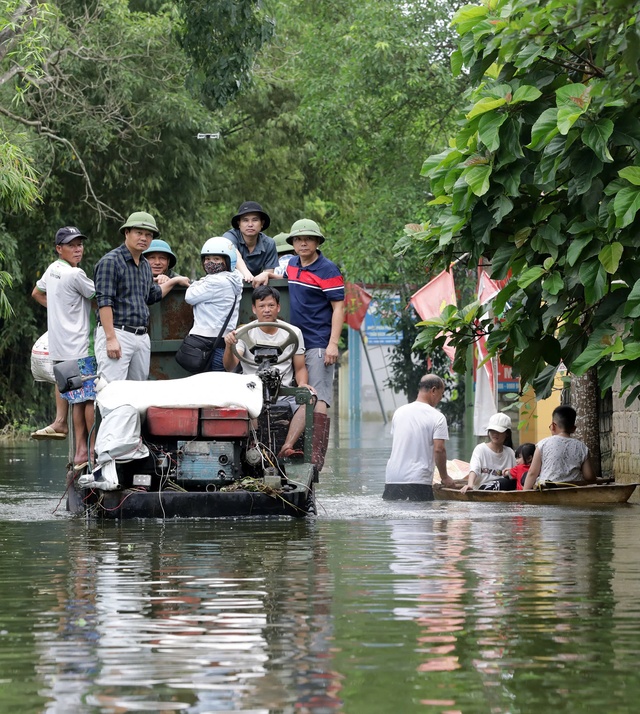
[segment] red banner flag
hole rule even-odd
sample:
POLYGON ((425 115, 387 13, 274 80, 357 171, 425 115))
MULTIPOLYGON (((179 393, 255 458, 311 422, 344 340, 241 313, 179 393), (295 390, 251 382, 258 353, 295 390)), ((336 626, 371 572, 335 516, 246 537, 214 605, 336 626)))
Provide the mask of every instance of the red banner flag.
MULTIPOLYGON (((438 318, 448 305, 457 305, 453 275, 451 272, 443 271, 426 285, 411 296, 410 302, 422 320, 438 318)), ((455 348, 450 346, 448 338, 443 348, 449 359, 453 362, 455 355, 455 348)))
POLYGON ((345 321, 353 330, 360 330, 362 324, 365 318, 372 296, 360 286, 353 283, 345 282, 345 321))
POLYGON ((454 282, 452 273, 444 271, 411 296, 410 302, 422 320, 430 319, 439 317, 447 305, 457 305, 454 282))

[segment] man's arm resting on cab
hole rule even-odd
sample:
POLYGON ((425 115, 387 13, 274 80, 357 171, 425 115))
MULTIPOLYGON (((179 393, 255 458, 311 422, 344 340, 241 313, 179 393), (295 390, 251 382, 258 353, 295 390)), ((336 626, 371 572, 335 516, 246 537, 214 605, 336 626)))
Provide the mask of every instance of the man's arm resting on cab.
POLYGON ((184 286, 188 288, 190 284, 189 278, 182 276, 176 276, 168 279, 162 283, 157 283, 162 291, 162 297, 164 298, 168 292, 170 292, 173 288, 175 286, 179 284, 184 286))

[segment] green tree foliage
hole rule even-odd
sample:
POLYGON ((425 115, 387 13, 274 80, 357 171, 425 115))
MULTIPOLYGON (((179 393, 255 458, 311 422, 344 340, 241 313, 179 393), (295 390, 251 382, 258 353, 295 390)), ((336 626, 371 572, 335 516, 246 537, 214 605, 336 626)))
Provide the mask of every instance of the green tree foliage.
POLYGON ((274 27, 273 23, 264 11, 260 0, 184 0, 177 5, 183 22, 178 31, 180 42, 192 62, 187 78, 187 85, 211 108, 222 107, 250 82, 253 65, 259 50, 272 36, 274 27))
POLYGON ((447 60, 454 47, 455 36, 448 24, 456 2, 407 2, 400 6, 389 2, 350 0, 336 4, 299 0, 289 5, 298 21, 296 28, 302 50, 291 58, 290 67, 301 91, 300 116, 314 146, 310 172, 322 188, 310 201, 327 231, 335 240, 332 256, 342 264, 347 274, 370 282, 425 279, 424 270, 413 261, 405 261, 404 275, 400 275, 392 248, 405 223, 425 219, 425 184, 418 179, 423 153, 440 145, 453 125, 451 120, 466 78, 452 79, 447 60))
POLYGON ((640 48, 639 3, 619 0, 570 2, 527 0, 495 0, 462 8, 453 19, 461 39, 451 59, 454 72, 467 71, 473 84, 456 134, 442 152, 427 159, 422 170, 428 176, 438 214, 411 238, 434 269, 447 265, 455 256, 468 253, 472 262, 491 260, 493 278, 513 277, 496 299, 497 324, 481 319, 477 304, 460 311, 448 310, 439 324, 426 327, 418 341, 423 346, 441 342, 435 335, 443 326, 454 334, 454 343, 465 348, 482 329, 489 333, 488 348, 519 371, 522 385, 532 384, 539 396, 547 395, 561 360, 575 376, 597 366, 601 390, 609 389, 620 369, 623 391, 631 387, 628 402, 640 394, 640 268, 636 256, 640 201, 640 48))
POLYGON ((194 261, 207 230, 204 206, 211 189, 217 146, 195 138, 199 131, 211 131, 216 118, 185 89, 184 79, 191 65, 175 40, 176 19, 170 6, 132 12, 125 0, 90 4, 70 0, 45 7, 36 2, 15 2, 2 17, 0 38, 0 130, 4 129, 8 144, 4 156, 12 158, 0 182, 1 211, 0 248, 4 254, 1 290, 20 319, 10 321, 6 301, 0 325, 0 386, 3 392, 3 422, 24 418, 25 400, 39 413, 42 405, 53 403, 48 385, 33 389, 27 356, 35 339, 46 327, 46 312, 29 297, 35 281, 54 257, 53 236, 60 225, 76 224, 89 235, 83 268, 91 276, 95 260, 122 240, 117 230, 123 217, 136 208, 150 210, 157 216, 164 236, 175 245, 184 271, 194 261))

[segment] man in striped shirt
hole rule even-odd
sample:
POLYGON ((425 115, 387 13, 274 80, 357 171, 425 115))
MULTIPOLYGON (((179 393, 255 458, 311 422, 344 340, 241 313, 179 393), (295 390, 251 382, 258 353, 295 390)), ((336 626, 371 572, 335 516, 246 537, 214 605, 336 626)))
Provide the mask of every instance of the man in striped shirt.
POLYGON ((338 356, 338 345, 344 321, 344 281, 339 269, 333 262, 324 257, 318 248, 326 240, 316 222, 303 218, 293 224, 287 242, 293 246, 296 254, 288 264, 286 273, 289 283, 290 311, 290 322, 302 331, 306 349, 305 358, 309 379, 309 385, 315 389, 318 396, 317 411, 325 414, 332 401, 334 371, 338 356))

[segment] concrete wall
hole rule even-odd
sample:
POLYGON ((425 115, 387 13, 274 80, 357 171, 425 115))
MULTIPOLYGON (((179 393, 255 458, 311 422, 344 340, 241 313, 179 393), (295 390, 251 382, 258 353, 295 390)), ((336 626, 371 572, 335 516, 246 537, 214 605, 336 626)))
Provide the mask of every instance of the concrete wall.
MULTIPOLYGON (((618 375, 612 389, 612 395, 611 426, 610 431, 612 470, 616 481, 631 483, 640 481, 640 400, 636 399, 630 407, 625 407, 625 396, 618 397, 620 389, 620 378, 618 375)), ((601 424, 601 430, 606 431, 606 424, 601 424)), ((637 500, 636 493, 633 499, 637 500)))

